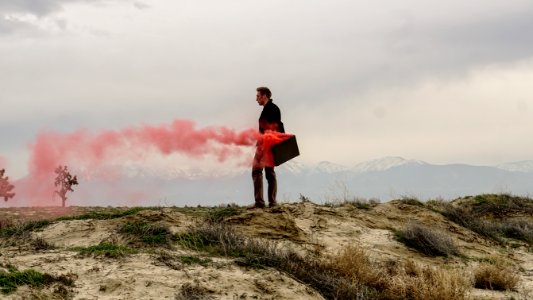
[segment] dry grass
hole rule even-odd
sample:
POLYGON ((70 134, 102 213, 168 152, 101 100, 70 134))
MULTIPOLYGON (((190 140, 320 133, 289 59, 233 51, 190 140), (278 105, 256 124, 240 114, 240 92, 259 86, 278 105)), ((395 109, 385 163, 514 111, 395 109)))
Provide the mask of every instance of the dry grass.
POLYGON ((453 270, 448 270, 427 266, 423 267, 411 261, 408 261, 396 269, 397 275, 393 277, 390 283, 386 294, 389 299, 437 300, 466 299, 472 286, 471 282, 466 274, 453 270))
POLYGON ((203 227, 192 228, 189 232, 176 236, 177 244, 199 251, 203 251, 212 254, 236 258, 236 263, 241 266, 260 268, 274 268, 286 273, 313 288, 327 299, 375 299, 376 291, 367 286, 361 285, 339 272, 332 264, 324 262, 320 258, 312 256, 304 257, 292 250, 280 248, 275 242, 246 237, 223 224, 206 223, 203 227))
POLYGON ((520 276, 509 267, 500 261, 496 261, 494 264, 484 263, 480 264, 474 271, 474 286, 481 289, 500 290, 516 290, 520 279, 520 276))
POLYGON ((459 252, 452 240, 449 236, 442 232, 417 223, 409 223, 403 231, 396 232, 396 238, 407 246, 417 250, 429 256, 444 256, 457 255, 459 252))
POLYGON ((351 245, 344 248, 337 254, 331 258, 331 264, 342 274, 352 279, 357 284, 370 287, 378 291, 374 299, 414 299, 445 300, 466 299, 469 291, 472 285, 467 275, 457 271, 434 268, 427 266, 423 267, 411 261, 403 263, 396 261, 391 261, 381 264, 371 262, 366 253, 363 249, 355 245, 351 245))
POLYGON ((382 289, 386 287, 386 277, 381 269, 376 267, 370 260, 364 249, 356 245, 348 245, 342 249, 336 254, 330 258, 330 262, 335 269, 349 278, 353 281, 360 284, 371 286, 377 289, 382 289))

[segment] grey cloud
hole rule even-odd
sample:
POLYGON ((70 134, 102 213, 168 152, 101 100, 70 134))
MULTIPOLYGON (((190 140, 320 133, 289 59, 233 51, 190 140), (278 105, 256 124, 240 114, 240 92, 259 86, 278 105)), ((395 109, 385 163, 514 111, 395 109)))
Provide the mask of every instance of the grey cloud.
POLYGON ((16 1, 6 0, 0 0, 0 13, 28 13, 33 14, 38 16, 42 16, 61 9, 61 4, 67 2, 66 0, 41 0, 37 1, 31 0, 20 0, 16 1))
MULTIPOLYGON (((10 14, 30 14, 40 18, 62 10, 65 4, 76 2, 94 5, 105 2, 102 0, 37 0, 20 0, 16 1, 4 0, 0 0, 0 36, 18 33, 34 34, 40 31, 35 27, 24 22, 8 19, 5 17, 10 14)), ((134 4, 137 8, 142 9, 148 7, 140 2, 135 2, 134 4)), ((67 25, 62 21, 58 21, 58 26, 64 29, 67 25)), ((114 0, 117 2, 130 2, 130 0, 114 0)))
POLYGON ((22 32, 26 32, 32 29, 32 26, 26 23, 14 20, 9 20, 5 19, 0 16, 0 36, 5 35, 9 35, 22 32))
MULTIPOLYGON (((11 13, 29 13, 41 17, 62 9, 63 5, 66 4, 76 2, 90 4, 96 4, 105 2, 105 0, 19 0, 15 1, 9 0, 0 0, 0 14, 11 13)), ((142 6, 138 8, 140 8, 145 5, 138 1, 134 3, 138 7, 137 5, 142 6)), ((113 0, 119 2, 131 2, 128 0, 113 0)))
POLYGON ((137 1, 132 4, 138 9, 146 9, 150 7, 150 6, 142 2, 137 1))

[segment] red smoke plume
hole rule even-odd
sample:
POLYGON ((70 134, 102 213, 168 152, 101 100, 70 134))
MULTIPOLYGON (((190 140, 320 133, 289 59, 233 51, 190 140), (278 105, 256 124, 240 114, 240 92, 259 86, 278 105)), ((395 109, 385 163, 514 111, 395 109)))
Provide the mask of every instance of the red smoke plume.
POLYGON ((31 147, 31 153, 27 186, 27 197, 34 200, 30 200, 32 205, 50 205, 36 199, 49 199, 54 194, 53 177, 55 168, 60 165, 66 165, 72 170, 76 170, 94 174, 116 160, 137 160, 146 156, 149 151, 155 150, 161 154, 166 155, 176 153, 184 154, 196 158, 200 158, 205 155, 214 155, 221 161, 234 157, 239 157, 242 153, 240 148, 235 146, 254 146, 261 134, 255 129, 249 129, 238 132, 225 127, 209 127, 197 129, 193 121, 183 120, 176 120, 170 124, 155 126, 148 125, 126 128, 119 130, 105 130, 97 133, 93 133, 87 130, 78 130, 74 132, 65 134, 54 132, 41 132, 37 137, 35 142, 31 147))
POLYGON ((172 124, 156 126, 145 125, 141 127, 126 128, 118 131, 107 130, 94 134, 86 130, 79 130, 69 134, 62 134, 51 132, 43 132, 38 135, 36 142, 33 146, 30 161, 30 173, 36 175, 52 172, 58 165, 79 162, 92 168, 97 168, 107 161, 119 158, 134 159, 143 156, 148 150, 155 149, 162 154, 166 155, 174 153, 180 153, 195 157, 200 157, 207 154, 213 154, 218 156, 220 161, 224 161, 231 154, 239 154, 239 151, 230 151, 229 146, 253 146, 260 136, 256 130, 250 129, 239 132, 223 127, 209 127, 197 130, 193 121, 181 120, 175 120, 172 124))

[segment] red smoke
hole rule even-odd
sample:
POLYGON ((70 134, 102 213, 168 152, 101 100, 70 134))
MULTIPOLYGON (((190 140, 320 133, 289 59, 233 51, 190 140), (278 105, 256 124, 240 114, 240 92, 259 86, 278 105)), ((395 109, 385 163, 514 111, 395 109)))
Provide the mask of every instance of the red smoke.
POLYGON ((239 157, 242 153, 240 148, 235 146, 254 146, 261 134, 255 129, 249 129, 238 132, 225 127, 209 127, 197 129, 193 121, 183 120, 175 120, 174 122, 157 126, 145 125, 138 127, 131 127, 118 130, 104 130, 97 133, 93 133, 87 130, 78 130, 72 133, 42 132, 38 135, 35 142, 31 147, 31 153, 29 169, 30 173, 25 189, 29 198, 32 205, 48 205, 55 188, 53 184, 54 170, 58 165, 67 165, 70 170, 75 170, 87 173, 77 175, 100 174, 107 172, 106 167, 114 161, 142 159, 150 151, 155 150, 163 155, 178 153, 187 155, 194 158, 200 158, 206 155, 215 155, 220 162, 233 157, 239 157))
POLYGON ((107 161, 117 158, 135 159, 144 155, 147 150, 155 149, 162 154, 182 153, 194 157, 200 157, 207 154, 213 154, 218 156, 220 161, 224 161, 231 154, 239 154, 241 151, 231 151, 228 146, 253 146, 259 137, 259 133, 255 129, 250 129, 239 132, 223 127, 209 127, 197 130, 193 121, 181 120, 176 120, 172 123, 155 126, 145 125, 141 127, 130 127, 118 131, 107 130, 94 134, 86 130, 79 130, 69 134, 63 134, 51 132, 44 132, 39 134, 33 147, 30 162, 30 173, 37 175, 51 172, 60 164, 70 164, 79 162, 92 168, 97 168, 107 161))

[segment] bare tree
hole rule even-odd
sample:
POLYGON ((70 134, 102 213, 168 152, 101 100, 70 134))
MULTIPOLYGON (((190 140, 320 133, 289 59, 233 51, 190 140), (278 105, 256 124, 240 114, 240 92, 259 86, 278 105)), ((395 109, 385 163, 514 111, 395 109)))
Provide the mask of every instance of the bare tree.
POLYGON ((9 177, 4 177, 5 171, 5 169, 0 169, 0 197, 3 197, 5 201, 8 201, 8 199, 12 198, 16 195, 11 191, 14 189, 14 185, 10 184, 9 181, 9 177))
POLYGON ((72 176, 68 171, 66 166, 62 166, 60 165, 54 170, 57 175, 55 179, 55 186, 60 188, 55 192, 62 198, 62 207, 65 207, 65 203, 67 199, 66 193, 69 191, 73 192, 72 186, 78 184, 77 176, 72 176))

